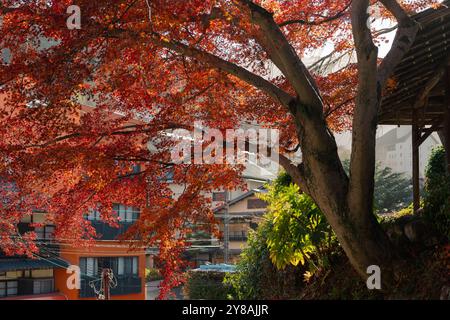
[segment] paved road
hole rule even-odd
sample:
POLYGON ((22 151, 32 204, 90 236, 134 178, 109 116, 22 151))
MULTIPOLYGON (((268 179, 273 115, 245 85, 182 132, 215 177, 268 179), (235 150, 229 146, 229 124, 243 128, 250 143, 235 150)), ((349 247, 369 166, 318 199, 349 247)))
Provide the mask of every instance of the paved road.
MULTIPOLYGON (((146 299, 149 300, 155 300, 159 293, 159 289, 158 287, 161 281, 152 281, 146 283, 147 296, 146 299)), ((182 287, 180 287, 173 289, 173 291, 175 293, 175 297, 171 297, 170 300, 183 300, 182 289, 182 287)))

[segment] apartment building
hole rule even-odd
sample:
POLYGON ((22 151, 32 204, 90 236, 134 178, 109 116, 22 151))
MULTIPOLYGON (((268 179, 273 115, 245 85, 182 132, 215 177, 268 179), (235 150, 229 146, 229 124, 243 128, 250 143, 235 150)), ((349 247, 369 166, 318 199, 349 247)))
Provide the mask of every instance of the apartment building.
POLYGON ((222 253, 214 263, 233 263, 237 262, 242 251, 247 245, 247 241, 250 230, 255 230, 266 211, 267 203, 257 197, 257 193, 263 193, 266 191, 263 186, 259 188, 253 189, 225 202, 214 210, 216 216, 220 222, 219 228, 223 235, 221 243, 223 248, 222 253))
POLYGON ((48 225, 43 227, 35 228, 30 227, 30 223, 43 223, 45 214, 37 212, 22 221, 18 226, 19 235, 35 229, 38 239, 36 240, 39 247, 39 252, 30 257, 16 256, 13 257, 7 256, 0 252, 0 299, 52 300, 66 300, 67 298, 65 294, 57 290, 56 285, 57 280, 56 275, 57 271, 65 272, 69 263, 60 257, 59 252, 59 246, 54 243, 52 235, 53 227, 48 225))
POLYGON ((35 231, 37 235, 36 242, 39 248, 39 252, 34 254, 32 258, 24 257, 9 257, 4 255, 0 255, 0 298, 33 300, 37 299, 76 300, 94 299, 98 298, 97 292, 100 291, 102 270, 106 268, 111 269, 114 276, 114 285, 110 289, 111 300, 144 300, 146 295, 145 286, 145 248, 130 250, 129 243, 117 239, 139 218, 139 209, 117 204, 114 207, 121 219, 118 229, 100 221, 99 214, 93 211, 85 218, 90 220, 97 233, 100 237, 90 247, 81 247, 75 246, 64 240, 56 241, 53 237, 54 226, 45 223, 45 212, 36 211, 32 216, 25 219, 18 226, 19 234, 29 231, 35 231), (81 288, 70 288, 66 283, 72 273, 68 273, 66 268, 71 265, 79 266, 80 270, 81 288), (30 227, 34 223, 45 224, 41 227, 30 227))
MULTIPOLYGON (((400 126, 389 131, 377 139, 376 150, 376 160, 380 163, 382 167, 391 167, 394 172, 403 173, 410 175, 412 171, 412 132, 410 127, 404 126, 400 126)), ((432 150, 436 146, 441 145, 439 138, 435 132, 419 147, 419 167, 420 177, 423 178, 426 166, 432 150)))

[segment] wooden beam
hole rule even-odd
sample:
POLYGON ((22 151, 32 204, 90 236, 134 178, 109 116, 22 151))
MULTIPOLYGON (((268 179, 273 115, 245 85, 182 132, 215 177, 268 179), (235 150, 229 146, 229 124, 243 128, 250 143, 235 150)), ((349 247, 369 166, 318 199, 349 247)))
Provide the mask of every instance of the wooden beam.
POLYGON ((430 128, 427 128, 423 130, 422 131, 423 134, 420 136, 418 141, 419 147, 433 132, 438 131, 441 126, 443 122, 443 118, 439 118, 435 120, 435 121, 431 126, 430 128))
POLYGON ((432 89, 436 86, 446 73, 447 71, 448 65, 450 62, 450 56, 445 59, 445 60, 439 67, 435 72, 434 74, 427 82, 422 88, 415 100, 414 108, 419 108, 423 106, 425 104, 428 97, 432 89))
POLYGON ((420 175, 419 168, 419 147, 420 129, 418 123, 418 110, 413 108, 412 138, 412 168, 413 190, 413 204, 414 212, 417 212, 420 208, 420 192, 419 173, 420 175))

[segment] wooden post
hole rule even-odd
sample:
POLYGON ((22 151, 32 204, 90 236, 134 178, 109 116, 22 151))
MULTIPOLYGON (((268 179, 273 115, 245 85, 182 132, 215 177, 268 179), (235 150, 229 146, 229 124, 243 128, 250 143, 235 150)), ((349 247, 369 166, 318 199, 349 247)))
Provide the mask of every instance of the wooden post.
POLYGON ((419 173, 420 175, 419 168, 419 146, 420 131, 418 121, 418 114, 417 109, 414 108, 412 111, 412 153, 412 168, 413 190, 413 206, 415 214, 419 210, 420 206, 420 194, 419 173))
POLYGON ((447 107, 445 111, 444 123, 444 127, 440 135, 442 144, 444 146, 446 159, 447 159, 447 171, 450 175, 450 106, 447 106, 447 107))
POLYGON ((229 215, 229 191, 225 189, 225 205, 224 224, 224 263, 227 264, 229 263, 229 222, 230 224, 229 215))
POLYGON ((444 123, 444 128, 443 132, 445 137, 443 143, 446 152, 447 168, 447 173, 449 173, 450 175, 450 106, 447 106, 446 111, 446 113, 444 123))
POLYGON ((447 67, 446 78, 445 92, 446 100, 445 98, 444 120, 442 134, 442 139, 441 139, 446 152, 447 167, 447 171, 450 175, 450 67, 447 67))
POLYGON ((445 150, 445 156, 447 160, 447 173, 450 173, 450 66, 447 66, 447 71, 445 75, 445 96, 444 115, 443 128, 439 132, 439 137, 445 150))

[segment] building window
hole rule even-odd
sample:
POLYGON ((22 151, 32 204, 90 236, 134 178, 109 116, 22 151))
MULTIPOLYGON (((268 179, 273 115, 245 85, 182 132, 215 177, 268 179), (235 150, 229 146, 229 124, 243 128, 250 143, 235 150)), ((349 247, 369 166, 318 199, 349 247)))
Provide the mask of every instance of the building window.
POLYGON ((99 211, 92 209, 90 209, 88 214, 87 219, 93 221, 97 221, 101 220, 100 213, 99 211))
POLYGON ((117 274, 120 275, 138 275, 138 257, 119 257, 118 260, 118 267, 117 274))
POLYGON ((248 237, 247 236, 247 231, 241 230, 243 231, 230 231, 229 234, 229 240, 232 241, 246 241, 248 237))
POLYGON ((86 275, 92 277, 97 277, 100 275, 103 268, 108 268, 113 270, 114 275, 119 276, 137 276, 139 271, 138 265, 139 261, 137 256, 130 257, 92 257, 80 258, 80 271, 86 275))
POLYGON ((115 204, 113 205, 113 209, 117 214, 121 222, 133 222, 137 220, 139 216, 140 212, 140 209, 136 207, 127 206, 120 204, 115 204))
POLYGON ((171 183, 173 182, 175 173, 173 167, 171 167, 167 169, 166 170, 163 174, 163 176, 162 180, 166 182, 171 183))
POLYGON ((17 295, 18 291, 18 281, 0 281, 0 297, 14 296, 17 295))
POLYGON ((54 291, 54 284, 53 279, 40 279, 38 280, 34 280, 33 283, 33 294, 43 294, 50 293, 54 291))
POLYGON ((260 199, 249 199, 247 202, 247 209, 260 209, 265 208, 267 207, 267 203, 264 201, 260 199))
POLYGON ((215 201, 220 201, 224 202, 225 200, 225 192, 213 192, 212 196, 212 200, 215 201))
POLYGON ((92 277, 98 275, 98 262, 97 258, 80 258, 80 272, 85 274, 88 276, 92 277))
MULTIPOLYGON (((139 216, 140 212, 140 209, 136 207, 127 206, 120 204, 113 204, 113 209, 117 214, 120 219, 120 222, 133 222, 137 220, 139 216)), ((101 219, 99 211, 93 209, 92 208, 87 216, 87 219, 93 221, 100 221, 101 219)))
POLYGON ((53 239, 53 236, 55 228, 54 226, 44 226, 42 227, 36 227, 34 230, 38 239, 50 240, 53 239))
POLYGON ((133 165, 132 169, 132 173, 135 174, 137 174, 141 172, 141 165, 139 164, 135 164, 137 165, 133 165))

